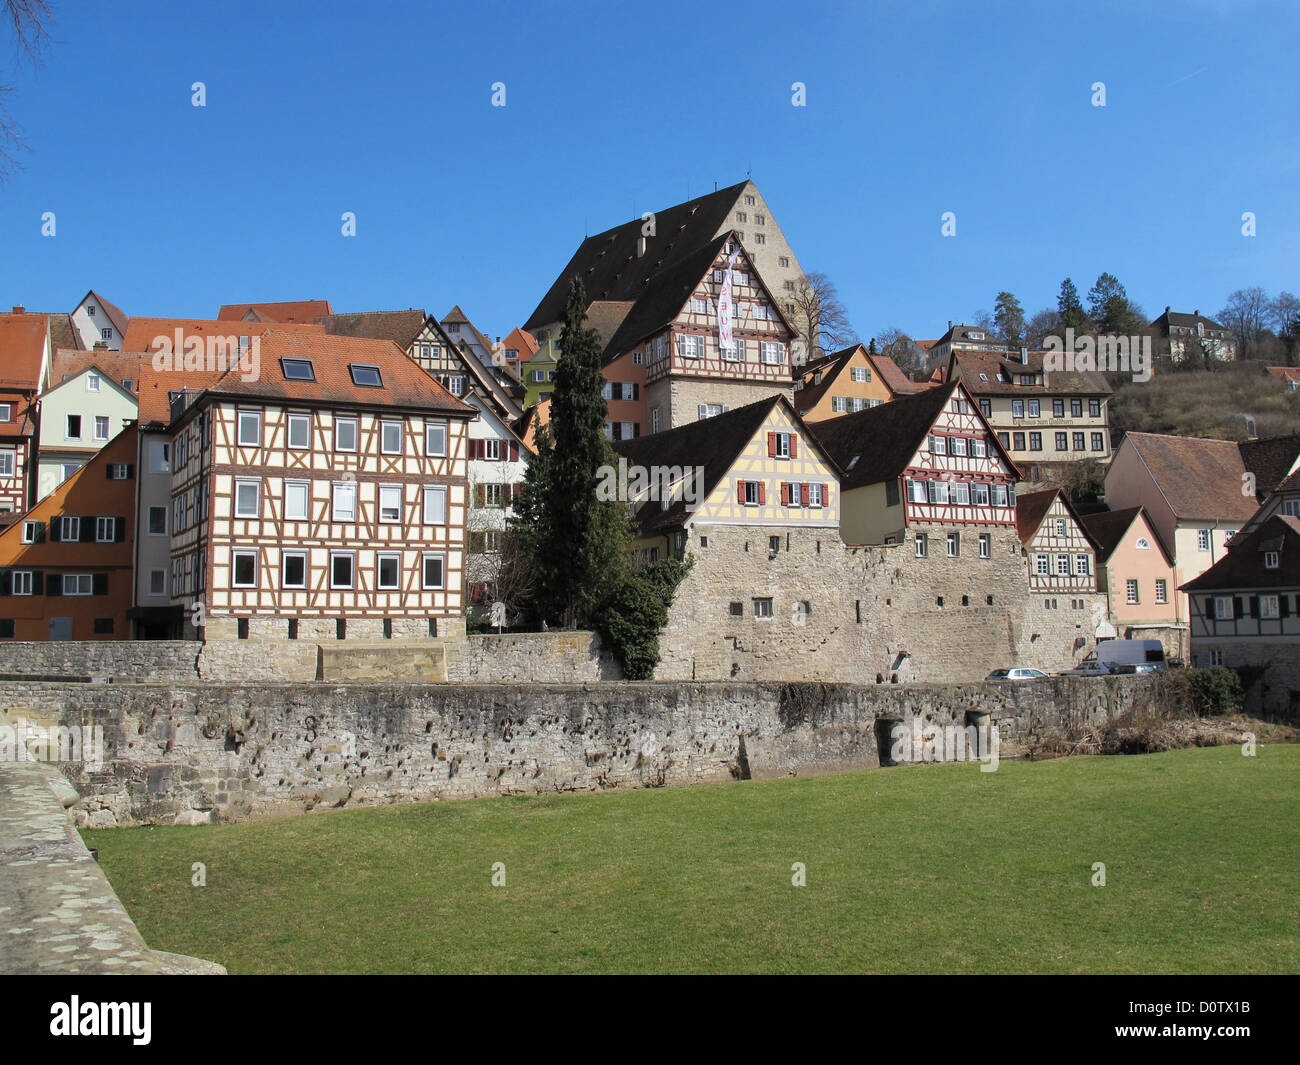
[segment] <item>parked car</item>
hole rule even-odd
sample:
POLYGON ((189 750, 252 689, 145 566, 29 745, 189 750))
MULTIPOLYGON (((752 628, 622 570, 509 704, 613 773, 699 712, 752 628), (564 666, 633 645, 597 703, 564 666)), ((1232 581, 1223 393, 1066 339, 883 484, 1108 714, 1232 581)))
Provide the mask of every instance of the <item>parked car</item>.
POLYGON ((1016 667, 995 670, 986 677, 986 682, 1026 680, 1044 678, 1048 676, 1044 671, 1033 668, 1016 667))

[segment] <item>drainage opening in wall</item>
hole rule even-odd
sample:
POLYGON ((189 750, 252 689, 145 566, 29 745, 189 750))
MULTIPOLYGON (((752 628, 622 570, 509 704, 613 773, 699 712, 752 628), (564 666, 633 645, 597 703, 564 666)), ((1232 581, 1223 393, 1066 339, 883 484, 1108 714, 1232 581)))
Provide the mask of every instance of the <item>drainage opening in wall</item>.
POLYGON ((899 764, 892 758, 893 750, 893 740, 894 730, 901 727, 903 723, 901 719, 894 719, 878 718, 875 723, 876 742, 879 766, 884 767, 899 764))

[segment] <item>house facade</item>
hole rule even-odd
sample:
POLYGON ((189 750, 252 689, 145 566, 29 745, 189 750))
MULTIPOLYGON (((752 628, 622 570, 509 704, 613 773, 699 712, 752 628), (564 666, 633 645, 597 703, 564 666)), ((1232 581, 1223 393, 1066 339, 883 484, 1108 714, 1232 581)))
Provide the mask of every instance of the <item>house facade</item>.
POLYGON ((962 381, 974 396, 1005 449, 1023 471, 1028 484, 1050 482, 1071 462, 1086 459, 1107 462, 1112 454, 1108 404, 1113 390, 1102 373, 1086 371, 1052 372, 1043 365, 1046 353, 1023 350, 1016 354, 993 351, 956 351, 950 356, 947 379, 962 381))
POLYGON ((122 350, 130 320, 114 305, 91 290, 84 296, 71 315, 71 321, 79 340, 79 348, 89 351, 97 347, 105 347, 110 350, 122 350))
POLYGON ((1142 506, 1084 514, 1080 520, 1091 541, 1096 545, 1098 587, 1107 597, 1107 630, 1101 636, 1125 639, 1161 639, 1168 656, 1186 658, 1189 653, 1188 617, 1179 614, 1176 568, 1172 557, 1142 506))
POLYGON ((102 370, 93 362, 88 367, 55 384, 39 396, 40 428, 38 438, 38 498, 43 498, 65 481, 129 424, 133 424, 138 416, 136 396, 125 388, 119 380, 102 370))
POLYGON ((1022 543, 1031 594, 1068 596, 1096 592, 1098 588, 1095 549, 1073 507, 1059 488, 1017 495, 1017 530, 1022 543))
POLYGON ((1278 514, 1234 540, 1226 555, 1201 575, 1181 587, 1191 603, 1191 653, 1193 666, 1222 666, 1247 670, 1247 709, 1254 712, 1295 714, 1300 708, 1300 517, 1278 514))
POLYGON ((171 395, 170 605, 202 623, 185 633, 208 638, 339 639, 435 636, 462 624, 468 424, 475 410, 455 399, 390 342, 269 331, 261 340, 262 374, 247 382, 234 369, 198 393, 180 390, 171 395))
POLYGON ((529 452, 494 406, 475 390, 466 396, 466 403, 476 409, 479 416, 468 424, 468 487, 469 507, 466 532, 465 603, 469 613, 476 616, 487 613, 497 599, 498 583, 501 572, 503 537, 526 474, 529 452))
POLYGON ((864 345, 856 344, 795 369, 793 401, 797 411, 807 420, 816 421, 878 405, 902 395, 914 394, 922 388, 912 384, 889 357, 872 354, 864 345))
POLYGON ((1230 330, 1216 322, 1203 316, 1196 310, 1190 314, 1183 312, 1173 312, 1167 305, 1164 312, 1152 321, 1151 325, 1156 334, 1161 353, 1176 361, 1180 361, 1192 354, 1205 354, 1224 361, 1234 361, 1237 355, 1236 342, 1230 330))
POLYGON ((16 306, 12 314, 0 315, 0 527, 7 526, 35 500, 36 440, 39 424, 39 414, 36 398, 47 377, 51 352, 50 326, 47 316, 29 314, 16 306))
POLYGON ((122 640, 131 636, 127 614, 132 604, 132 561, 134 540, 136 431, 133 425, 123 430, 74 474, 0 533, 0 641, 122 640))

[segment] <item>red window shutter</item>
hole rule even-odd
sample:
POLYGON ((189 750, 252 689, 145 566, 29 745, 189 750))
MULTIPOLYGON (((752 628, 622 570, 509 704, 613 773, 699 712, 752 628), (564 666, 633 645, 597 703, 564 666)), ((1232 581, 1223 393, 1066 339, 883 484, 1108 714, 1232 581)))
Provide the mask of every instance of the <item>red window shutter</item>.
POLYGON ((519 443, 516 441, 511 441, 509 445, 509 455, 510 461, 518 461, 519 457, 519 443))
POLYGON ((801 504, 806 507, 810 504, 810 483, 803 483, 800 485, 801 493, 801 504))
POLYGON ((798 439, 797 435, 792 433, 790 436, 790 456, 793 460, 798 457, 798 439))
POLYGON ((774 431, 767 434, 768 450, 768 457, 775 457, 777 452, 777 435, 774 431))
POLYGON ((482 484, 475 485, 476 506, 482 507, 486 505, 486 485, 482 484))
POLYGON ((742 480, 738 480, 737 485, 737 501, 740 505, 745 503, 746 489, 746 482, 742 480))
POLYGON ((758 484, 758 501, 760 505, 765 504, 765 482, 761 481, 758 484))
POLYGON ((790 502, 790 491, 791 485, 786 482, 780 482, 781 492, 781 502, 783 506, 788 506, 790 502))
POLYGON ((831 504, 831 487, 829 484, 825 484, 822 489, 823 499, 823 505, 828 508, 831 504))

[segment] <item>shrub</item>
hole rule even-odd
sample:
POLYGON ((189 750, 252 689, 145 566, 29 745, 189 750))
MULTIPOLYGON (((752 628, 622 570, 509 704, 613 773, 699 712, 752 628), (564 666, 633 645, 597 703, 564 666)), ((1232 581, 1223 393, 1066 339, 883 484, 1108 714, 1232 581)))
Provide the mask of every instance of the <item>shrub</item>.
POLYGON ((1244 692, 1241 678, 1234 670, 1220 666, 1187 671, 1196 713, 1202 716, 1220 716, 1240 711, 1244 701, 1244 692))
POLYGON ((628 573, 621 576, 599 613, 596 627, 604 643, 621 662, 626 678, 630 680, 650 680, 660 659, 658 637, 668 620, 668 611, 678 586, 691 568, 692 562, 667 559, 648 565, 636 573, 628 573))

